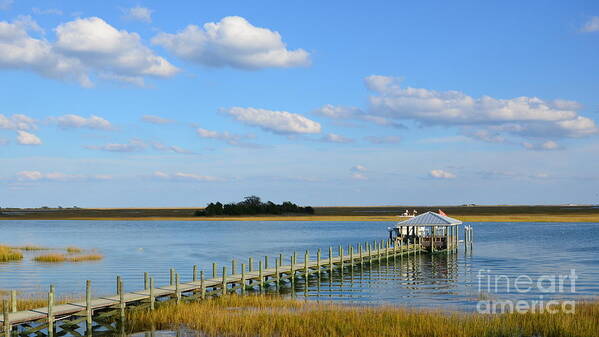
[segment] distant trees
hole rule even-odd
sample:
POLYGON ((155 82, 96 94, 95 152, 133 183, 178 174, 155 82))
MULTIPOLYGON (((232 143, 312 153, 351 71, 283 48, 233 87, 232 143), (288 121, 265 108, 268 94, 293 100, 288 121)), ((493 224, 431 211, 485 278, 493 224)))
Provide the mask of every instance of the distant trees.
POLYGON ((245 197, 243 201, 236 203, 231 203, 223 204, 219 202, 213 203, 209 203, 205 209, 196 211, 194 215, 201 216, 234 215, 278 214, 300 213, 307 214, 314 214, 314 210, 311 206, 306 207, 302 207, 288 201, 284 202, 281 204, 276 204, 270 201, 263 203, 259 197, 253 195, 251 196, 245 197))

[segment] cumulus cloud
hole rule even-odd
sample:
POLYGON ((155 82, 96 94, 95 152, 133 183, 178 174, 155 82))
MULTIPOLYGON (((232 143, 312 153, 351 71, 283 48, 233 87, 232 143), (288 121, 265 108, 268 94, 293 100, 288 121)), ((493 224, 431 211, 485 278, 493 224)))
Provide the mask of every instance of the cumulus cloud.
POLYGON ((238 121, 247 125, 260 127, 264 130, 280 134, 313 134, 321 132, 321 124, 309 119, 302 115, 285 111, 276 111, 264 109, 233 107, 221 110, 227 113, 238 121))
POLYGON ((43 173, 39 171, 21 171, 16 174, 16 180, 21 181, 57 181, 64 182, 68 181, 101 180, 108 180, 113 178, 109 175, 92 175, 70 174, 61 173, 59 172, 43 173))
POLYGON ((575 109, 581 107, 578 103, 564 100, 546 101, 536 97, 520 97, 509 99, 498 99, 487 96, 475 98, 458 91, 447 91, 443 92, 420 88, 402 87, 397 78, 375 75, 365 78, 366 86, 376 94, 369 96, 371 114, 395 120, 414 120, 425 126, 437 125, 468 126, 478 126, 488 131, 472 135, 484 140, 497 142, 501 139, 496 137, 502 132, 523 137, 583 137, 598 133, 599 130, 592 119, 578 115, 575 109))
POLYGON ((112 152, 139 152, 144 150, 147 148, 147 144, 141 140, 137 139, 133 139, 126 143, 111 143, 103 145, 85 146, 85 148, 94 150, 98 150, 112 152))
POLYGON ((219 177, 211 176, 201 175, 193 173, 186 173, 180 172, 169 174, 171 173, 167 173, 160 171, 155 171, 152 176, 156 178, 164 180, 181 181, 211 182, 221 181, 225 180, 219 177))
POLYGON ((335 143, 352 143, 354 140, 350 138, 340 135, 332 133, 329 133, 321 138, 320 140, 324 142, 335 143))
POLYGON ((20 114, 14 114, 10 117, 0 114, 0 129, 17 130, 31 130, 36 129, 36 120, 26 115, 20 114))
POLYGON ((581 29, 582 32, 587 32, 587 33, 591 32, 595 32, 599 31, 599 16, 593 16, 585 23, 581 29))
POLYGON ((541 143, 534 143, 524 142, 522 143, 523 147, 529 150, 534 150, 549 151, 562 149, 560 145, 554 141, 549 140, 541 143))
POLYGON ((332 104, 327 104, 312 111, 313 114, 329 118, 346 125, 348 121, 365 121, 384 126, 390 126, 400 128, 404 128, 406 127, 402 124, 385 117, 368 114, 361 109, 356 107, 330 105, 332 104))
POLYGON ((25 131, 19 130, 17 130, 17 142, 22 145, 41 145, 42 143, 41 139, 35 135, 31 133, 25 131))
POLYGON ((436 179, 452 179, 456 178, 456 175, 452 173, 439 169, 434 169, 429 172, 429 176, 436 179))
POLYGON ((162 125, 173 123, 173 120, 167 119, 159 116, 151 115, 145 115, 142 117, 142 121, 153 124, 162 125))
POLYGON ((368 136, 364 138, 369 142, 373 144, 396 144, 400 142, 401 138, 397 136, 368 136))
POLYGON ((161 46, 182 59, 209 67, 228 67, 244 69, 255 69, 279 67, 293 67, 310 65, 309 53, 302 49, 289 50, 286 46, 278 32, 254 26, 243 17, 229 16, 216 23, 212 22, 205 24, 201 27, 194 25, 189 25, 183 30, 175 34, 163 33, 158 34, 152 39, 152 43, 161 46))
POLYGON ((144 7, 138 6, 132 8, 126 9, 123 10, 127 19, 139 21, 147 23, 151 23, 152 21, 152 14, 154 11, 150 9, 144 7))
POLYGON ((70 114, 57 117, 51 117, 50 120, 55 123, 61 128, 65 129, 76 128, 83 128, 101 130, 109 130, 113 129, 113 125, 107 120, 101 117, 93 115, 87 118, 78 115, 70 114))
POLYGON ((222 141, 230 145, 241 147, 256 148, 262 147, 259 145, 247 141, 254 138, 254 135, 249 134, 245 135, 231 133, 227 131, 222 132, 201 128, 197 128, 196 133, 200 138, 207 139, 212 139, 222 141))
POLYGON ((143 85, 145 77, 165 78, 176 74, 178 69, 143 44, 138 34, 119 30, 98 17, 81 18, 62 24, 55 28, 56 42, 50 42, 44 39, 33 37, 29 32, 41 29, 30 17, 21 17, 11 23, 0 21, 0 68, 31 71, 47 78, 76 81, 84 87, 94 86, 90 76, 95 73, 100 77, 143 85))

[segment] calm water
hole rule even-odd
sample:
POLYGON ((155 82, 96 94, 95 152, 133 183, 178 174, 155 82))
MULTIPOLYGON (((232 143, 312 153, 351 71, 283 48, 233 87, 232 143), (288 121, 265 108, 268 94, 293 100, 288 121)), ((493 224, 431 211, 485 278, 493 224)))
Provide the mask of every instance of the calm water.
MULTIPOLYGON (((122 275, 127 292, 143 288, 143 273, 148 272, 156 278, 157 285, 169 283, 169 268, 176 268, 185 282, 191 278, 192 266, 196 264, 210 276, 213 262, 230 267, 231 258, 246 263, 248 257, 260 258, 269 255, 272 264, 280 251, 287 258, 296 250, 300 261, 306 248, 313 253, 320 247, 326 257, 328 247, 385 239, 389 222, 248 222, 127 221, 0 221, 0 243, 15 245, 32 244, 59 248, 72 245, 96 249, 106 257, 100 262, 49 264, 34 263, 31 258, 41 252, 26 252, 25 260, 15 263, 0 263, 0 290, 17 289, 25 293, 41 293, 54 283, 60 296, 83 293, 86 279, 91 279, 96 295, 115 293, 115 275, 122 275)), ((599 296, 599 223, 471 223, 475 229, 475 245, 472 253, 465 254, 462 244, 458 254, 409 257, 368 268, 328 279, 310 281, 307 288, 299 281, 295 288, 285 290, 291 296, 305 296, 311 299, 327 299, 368 304, 403 304, 413 306, 473 309, 479 299, 479 272, 484 268, 483 276, 491 275, 491 298, 534 298, 538 297, 568 299, 599 296), (544 275, 568 275, 574 268, 578 277, 573 290, 568 284, 564 292, 542 293, 537 287, 526 293, 516 293, 511 285, 506 285, 505 278, 513 281, 520 275, 528 275, 534 282, 544 275), (495 291, 496 275, 503 275, 495 291)), ((482 290, 487 293, 487 278, 482 278, 482 290)))

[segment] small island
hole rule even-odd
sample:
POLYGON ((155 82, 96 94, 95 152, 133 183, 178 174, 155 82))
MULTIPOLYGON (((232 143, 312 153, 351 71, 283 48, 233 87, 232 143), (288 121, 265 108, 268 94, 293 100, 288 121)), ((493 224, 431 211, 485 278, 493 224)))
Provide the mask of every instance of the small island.
POLYGON ((278 204, 269 201, 265 203, 261 201, 260 197, 252 195, 252 196, 245 197, 243 201, 236 203, 232 203, 222 204, 221 202, 209 203, 205 209, 196 211, 195 216, 211 216, 234 215, 273 215, 296 214, 314 214, 314 210, 312 206, 302 207, 289 201, 278 204))

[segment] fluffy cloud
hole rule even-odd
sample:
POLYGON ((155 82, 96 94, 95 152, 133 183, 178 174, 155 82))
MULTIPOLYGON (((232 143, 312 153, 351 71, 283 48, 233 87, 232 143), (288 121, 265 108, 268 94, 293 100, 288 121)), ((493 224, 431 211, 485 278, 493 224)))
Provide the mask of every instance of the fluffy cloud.
POLYGON ((400 142, 401 138, 397 136, 368 136, 364 138, 369 142, 375 144, 396 144, 400 142))
POLYGON ((168 145, 163 144, 158 142, 154 142, 153 144, 152 142, 152 148, 155 150, 165 152, 171 152, 181 154, 191 154, 192 152, 183 148, 178 146, 168 145))
POLYGON ((505 133, 526 137, 583 137, 598 133, 599 130, 592 119, 578 115, 575 109, 580 107, 579 103, 563 100, 547 101, 534 97, 519 97, 511 99, 498 99, 487 96, 475 98, 458 91, 438 91, 400 86, 398 79, 384 76, 373 75, 365 79, 366 86, 376 94, 369 97, 371 114, 394 120, 413 120, 425 125, 477 126, 487 130, 472 136, 488 141, 499 141, 498 134, 505 133))
POLYGON ((36 129, 36 121, 32 118, 28 116, 21 114, 13 114, 12 116, 8 117, 0 113, 0 129, 17 130, 31 130, 36 129))
POLYGON ((321 141, 325 142, 334 143, 350 143, 354 141, 353 139, 345 137, 344 136, 332 133, 329 133, 321 138, 321 141))
POLYGON ((42 144, 42 142, 40 138, 33 134, 25 131, 19 130, 17 130, 17 142, 22 145, 38 145, 42 144))
POLYGON ((39 171, 21 171, 16 174, 16 179, 19 181, 58 181, 62 182, 71 181, 96 180, 108 180, 113 178, 108 175, 80 175, 68 174, 57 172, 47 173, 43 173, 39 171))
POLYGON ((535 144, 527 142, 522 143, 523 147, 529 150, 540 150, 549 151, 562 149, 560 145, 554 141, 549 140, 544 142, 535 144))
POLYGON ((144 7, 138 6, 124 10, 126 18, 147 23, 151 23, 152 21, 152 17, 153 10, 144 7))
POLYGON ((162 125, 169 124, 173 122, 172 120, 164 118, 159 116, 149 115, 145 115, 142 117, 142 121, 153 124, 162 125))
POLYGON ((593 16, 587 21, 581 29, 582 32, 595 32, 599 31, 599 16, 593 16))
POLYGON ((221 181, 225 180, 224 179, 212 176, 208 176, 195 174, 191 173, 185 173, 179 172, 171 174, 160 171, 155 171, 152 176, 156 178, 164 180, 183 181, 209 182, 221 181))
POLYGON ((352 120, 365 121, 384 126, 390 126, 400 128, 404 128, 406 127, 402 124, 385 117, 368 114, 362 110, 356 107, 338 106, 327 104, 312 111, 313 114, 325 117, 345 123, 352 120))
POLYGON ((229 67, 245 69, 256 69, 278 67, 288 67, 305 66, 310 63, 309 55, 304 49, 288 50, 279 33, 265 28, 255 27, 242 17, 229 16, 216 23, 212 22, 205 24, 201 27, 194 25, 189 25, 183 30, 175 34, 161 33, 152 39, 152 43, 161 46, 182 59, 209 67, 229 67))
POLYGON ((50 42, 44 39, 31 36, 28 31, 41 30, 30 17, 21 17, 11 23, 0 21, 0 68, 32 71, 47 78, 77 81, 81 86, 89 87, 93 85, 90 76, 95 73, 100 77, 143 85, 145 76, 165 78, 172 76, 179 71, 165 59, 156 55, 142 43, 138 34, 116 29, 102 19, 95 17, 77 19, 60 25, 56 29, 56 42, 50 42))
POLYGON ((112 152, 139 152, 144 150, 147 148, 147 144, 141 140, 137 139, 133 139, 126 143, 111 143, 103 145, 97 146, 85 146, 85 148, 94 150, 98 150, 112 152))
POLYGON ((196 134, 200 137, 206 139, 210 139, 219 140, 231 145, 245 147, 257 147, 258 145, 244 141, 255 137, 252 135, 244 135, 234 134, 226 131, 222 132, 215 131, 202 128, 196 128, 196 134))
POLYGON ((109 130, 113 129, 113 125, 107 120, 101 117, 93 115, 87 118, 78 115, 70 114, 57 117, 51 117, 50 120, 57 124, 60 127, 64 129, 75 128, 82 128, 102 130, 109 130))
POLYGON ((351 168, 352 173, 353 172, 366 172, 367 170, 367 168, 362 165, 356 165, 351 168))
POLYGON ((432 170, 429 172, 429 176, 436 179, 452 179, 456 178, 456 175, 452 173, 439 169, 434 169, 436 170, 432 170))
POLYGON ((313 134, 321 132, 321 125, 318 123, 307 118, 302 115, 285 111, 277 111, 252 108, 234 107, 222 110, 239 121, 247 125, 260 127, 264 130, 273 132, 279 134, 313 134))

